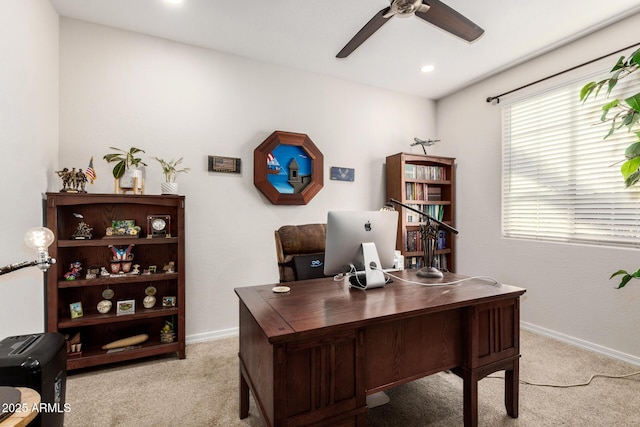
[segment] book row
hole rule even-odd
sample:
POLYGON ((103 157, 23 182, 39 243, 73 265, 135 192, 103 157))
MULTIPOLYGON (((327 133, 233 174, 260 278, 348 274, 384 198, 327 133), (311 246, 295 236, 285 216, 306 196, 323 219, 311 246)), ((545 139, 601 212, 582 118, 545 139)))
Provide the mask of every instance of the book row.
POLYGON ((446 180, 446 169, 441 166, 415 165, 416 164, 405 164, 405 178, 412 179, 439 180, 446 180))
MULTIPOLYGON (((410 252, 420 252, 424 251, 423 245, 419 230, 406 230, 405 251, 410 252)), ((436 250, 441 250, 446 248, 447 232, 443 230, 439 230, 437 235, 436 246, 436 250)))
MULTIPOLYGON (((445 210, 443 205, 429 205, 407 204, 407 206, 422 212, 437 220, 442 221, 444 216, 444 210, 445 210)), ((425 218, 418 213, 408 209, 404 209, 405 213, 405 218, 407 223, 414 223, 425 222, 425 218)))
POLYGON ((437 186, 430 186, 424 183, 407 182, 405 185, 405 198, 408 200, 434 201, 438 201, 442 200, 442 189, 437 186))
MULTIPOLYGON (((404 269, 417 269, 421 268, 425 266, 424 259, 423 257, 414 256, 412 257, 405 257, 405 262, 404 269)), ((439 254, 434 257, 434 267, 435 267, 442 271, 448 271, 447 266, 447 259, 445 254, 439 254)))

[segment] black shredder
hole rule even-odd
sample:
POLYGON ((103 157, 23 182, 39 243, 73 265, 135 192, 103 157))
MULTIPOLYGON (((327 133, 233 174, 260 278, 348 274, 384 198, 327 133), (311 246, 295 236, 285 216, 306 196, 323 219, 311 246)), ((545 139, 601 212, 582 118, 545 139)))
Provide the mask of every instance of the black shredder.
POLYGON ((29 426, 54 427, 63 427, 64 421, 66 384, 66 363, 67 359, 66 342, 62 334, 58 333, 43 333, 8 337, 0 342, 0 386, 27 387, 36 390, 41 396, 40 413, 29 426))

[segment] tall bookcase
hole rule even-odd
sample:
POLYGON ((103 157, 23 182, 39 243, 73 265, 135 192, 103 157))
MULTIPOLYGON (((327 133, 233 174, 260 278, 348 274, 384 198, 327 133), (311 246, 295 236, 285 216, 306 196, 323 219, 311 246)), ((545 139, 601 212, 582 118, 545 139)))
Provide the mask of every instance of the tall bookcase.
MULTIPOLYGON (((455 228, 455 158, 403 153, 399 153, 386 158, 386 191, 387 199, 391 198, 421 211, 455 228)), ((405 268, 422 268, 424 251, 421 244, 419 231, 420 225, 424 223, 421 215, 399 206, 394 206, 400 211, 399 218, 396 248, 401 251, 405 258, 405 268)), ((455 242, 454 235, 439 229, 438 241, 435 259, 436 265, 441 269, 455 272, 455 242)))
POLYGON ((56 239, 49 249, 50 255, 58 261, 49 268, 46 277, 46 317, 47 331, 61 333, 71 338, 78 337, 81 344, 68 352, 68 370, 175 352, 181 360, 185 357, 185 307, 184 196, 46 193, 46 225, 54 232, 56 239), (125 348, 106 350, 102 347, 117 340, 147 334, 149 340, 125 348), (79 262, 83 268, 74 280, 68 280, 65 276, 74 262, 79 262), (91 228, 91 238, 79 236, 77 232, 81 221, 91 228), (120 256, 126 261, 130 256, 121 253, 128 247, 132 258, 129 265, 120 264, 120 272, 114 259, 120 256), (98 302, 109 300, 113 307, 106 313, 98 312, 98 302), (146 296, 153 296, 156 303, 147 309, 144 304, 146 296), (71 305, 81 303, 82 315, 75 311, 73 315, 71 305), (161 334, 161 330, 168 324, 173 326, 173 332, 161 334), (166 228, 161 227, 162 221, 157 222, 154 233, 153 221, 159 218, 165 222, 166 228))

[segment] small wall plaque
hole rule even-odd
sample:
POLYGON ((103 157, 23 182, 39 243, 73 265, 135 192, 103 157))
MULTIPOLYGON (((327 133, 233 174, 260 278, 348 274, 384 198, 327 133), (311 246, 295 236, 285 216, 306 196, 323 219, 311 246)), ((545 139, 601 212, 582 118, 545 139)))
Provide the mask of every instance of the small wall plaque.
POLYGON ((351 168, 335 167, 331 167, 330 172, 330 179, 333 180, 344 181, 348 181, 353 182, 355 178, 355 169, 351 168))
POLYGON ((237 158, 217 156, 208 156, 208 171, 211 172, 241 173, 241 159, 237 158))

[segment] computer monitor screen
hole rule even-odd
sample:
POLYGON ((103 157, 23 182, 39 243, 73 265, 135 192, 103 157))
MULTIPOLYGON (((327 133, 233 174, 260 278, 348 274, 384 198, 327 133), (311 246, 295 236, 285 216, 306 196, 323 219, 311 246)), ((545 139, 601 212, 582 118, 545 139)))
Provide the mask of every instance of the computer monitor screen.
POLYGON ((377 269, 388 269, 393 267, 398 221, 398 211, 329 211, 327 220, 324 271, 327 276, 351 271, 350 265, 354 265, 357 271, 367 271, 363 257, 362 243, 374 243, 380 263, 377 269))

